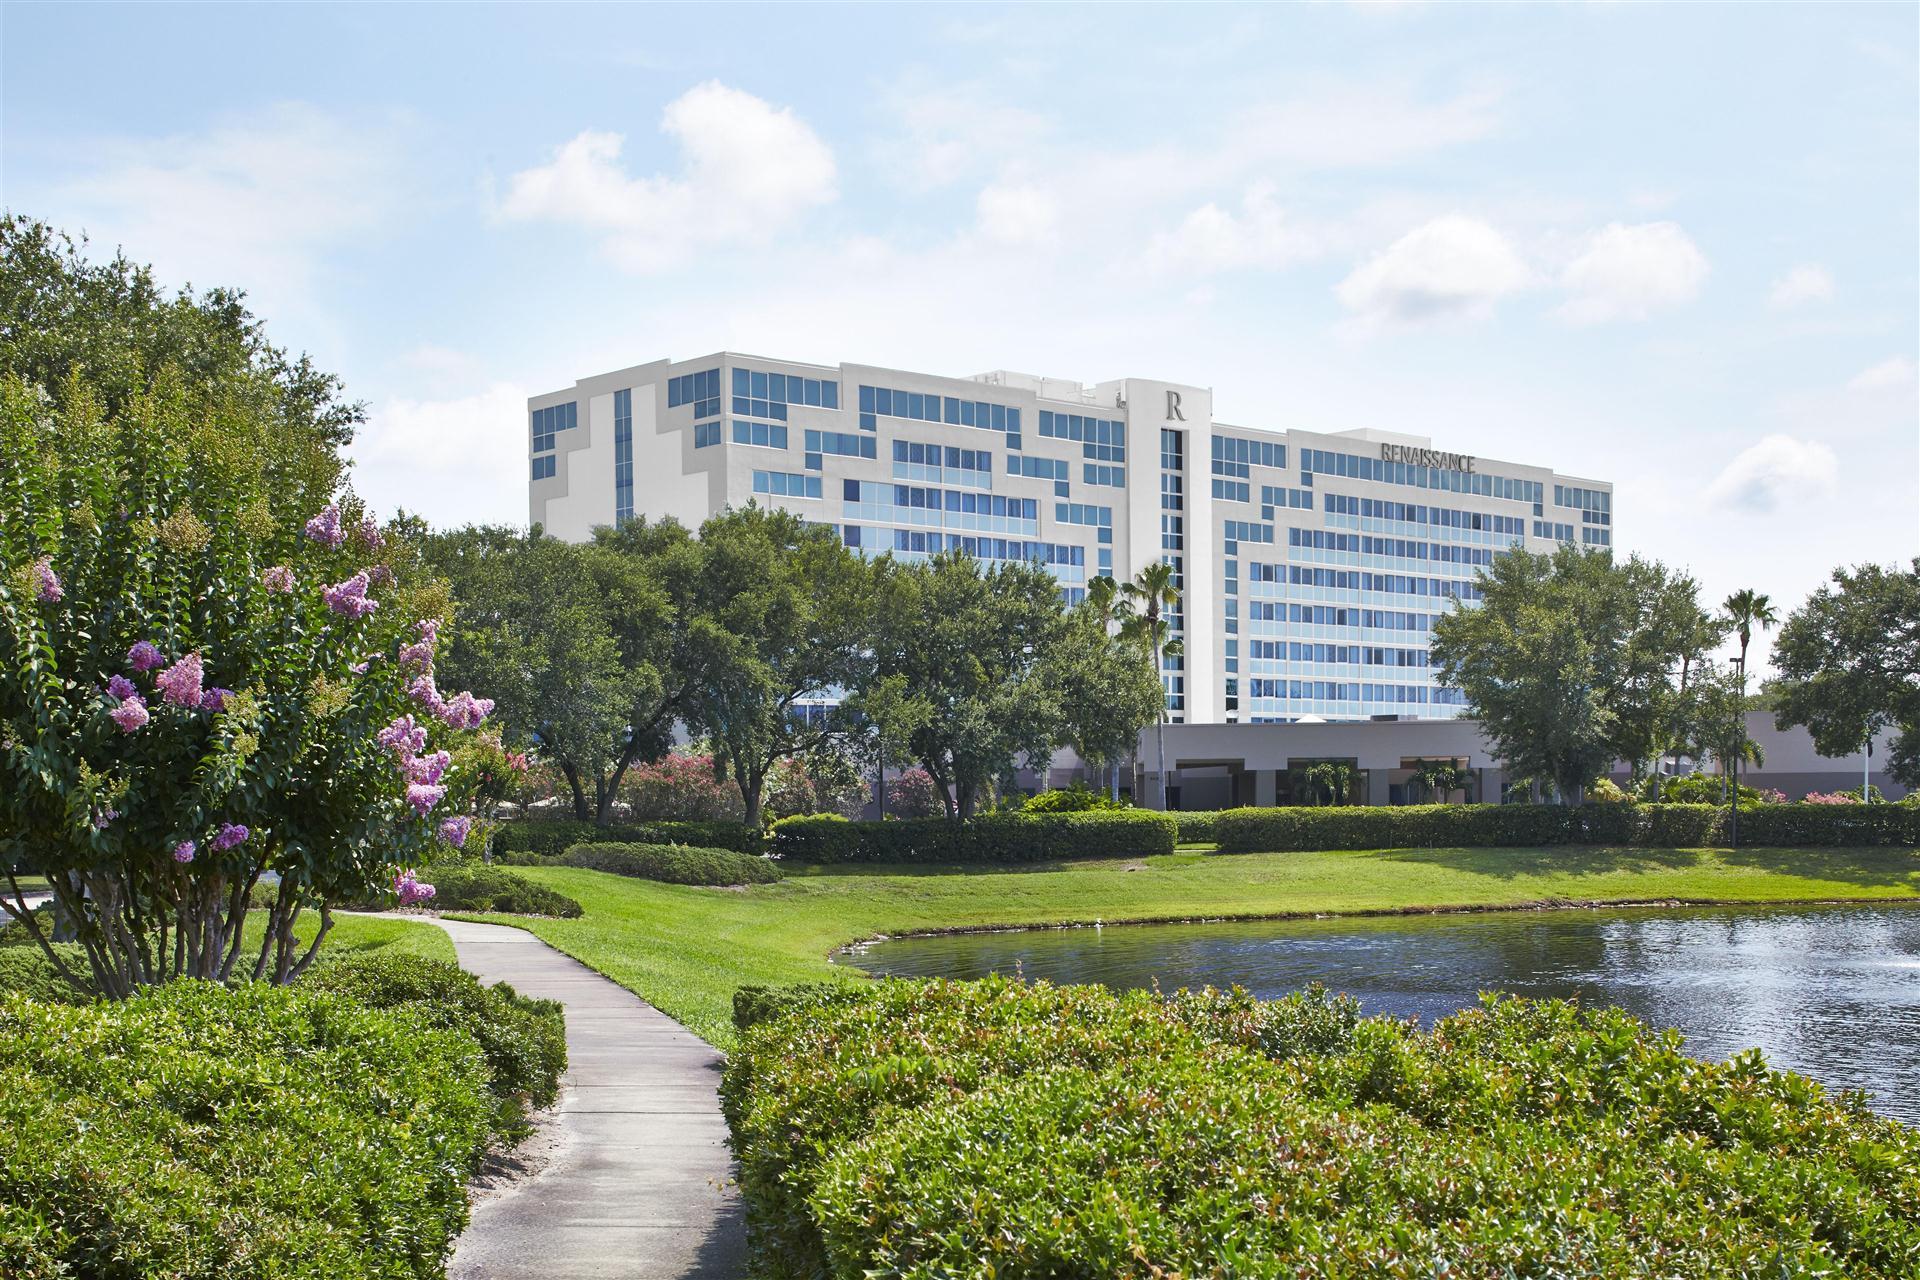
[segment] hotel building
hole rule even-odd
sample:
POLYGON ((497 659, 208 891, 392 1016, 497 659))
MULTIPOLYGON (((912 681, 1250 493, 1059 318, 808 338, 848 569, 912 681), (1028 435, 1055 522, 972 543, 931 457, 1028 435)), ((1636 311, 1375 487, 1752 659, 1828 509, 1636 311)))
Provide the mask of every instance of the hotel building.
POLYGON ((530 521, 567 540, 637 515, 697 525, 719 510, 755 500, 828 526, 861 554, 916 558, 959 547, 988 562, 1023 559, 1047 566, 1071 601, 1099 574, 1126 580, 1157 557, 1172 565, 1183 602, 1173 622, 1186 654, 1165 664, 1170 718, 1192 724, 1450 718, 1459 712, 1458 694, 1436 684, 1427 657, 1432 621, 1458 599, 1472 602, 1474 572, 1506 548, 1610 547, 1612 485, 1533 465, 1484 459, 1416 436, 1380 431, 1270 431, 1216 422, 1209 389, 1132 377, 1093 385, 1001 371, 961 379, 853 364, 823 366, 722 352, 686 362, 659 361, 593 377, 530 399, 530 521))

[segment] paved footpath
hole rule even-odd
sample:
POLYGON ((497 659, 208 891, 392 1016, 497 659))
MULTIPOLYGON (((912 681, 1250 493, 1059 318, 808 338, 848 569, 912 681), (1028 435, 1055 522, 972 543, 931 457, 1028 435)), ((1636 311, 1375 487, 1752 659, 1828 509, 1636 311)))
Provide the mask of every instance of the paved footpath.
POLYGON ((564 1003, 570 1063, 552 1121, 556 1148, 545 1167, 474 1208, 471 1224, 458 1242, 450 1271, 453 1280, 603 1280, 737 1280, 744 1275, 744 1231, 716 1092, 723 1060, 718 1052, 636 996, 518 928, 443 920, 463 966, 487 982, 506 980, 523 993, 564 1003))

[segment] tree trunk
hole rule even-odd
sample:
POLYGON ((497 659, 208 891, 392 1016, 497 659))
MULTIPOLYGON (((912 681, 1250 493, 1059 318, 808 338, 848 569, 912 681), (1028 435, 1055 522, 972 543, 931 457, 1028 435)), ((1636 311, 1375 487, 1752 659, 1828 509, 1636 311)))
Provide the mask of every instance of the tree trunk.
POLYGON ((754 770, 743 774, 736 769, 736 780, 744 799, 744 812, 743 821, 749 832, 757 832, 761 826, 763 814, 763 798, 766 770, 754 770))
POLYGON ((561 762, 562 773, 569 785, 572 794, 574 813, 577 820, 586 822, 592 818, 577 768, 569 762, 561 762))

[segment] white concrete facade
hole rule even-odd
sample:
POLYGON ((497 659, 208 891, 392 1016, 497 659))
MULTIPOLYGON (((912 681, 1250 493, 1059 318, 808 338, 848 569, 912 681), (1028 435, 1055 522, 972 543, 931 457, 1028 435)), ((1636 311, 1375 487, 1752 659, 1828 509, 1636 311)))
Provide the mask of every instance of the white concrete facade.
POLYGON ((1611 545, 1611 484, 1466 454, 1461 444, 1381 431, 1260 430, 1215 422, 1209 388, 1132 377, 1093 385, 1001 371, 963 379, 854 364, 821 366, 721 351, 696 360, 648 362, 530 398, 530 522, 575 541, 630 514, 696 525, 726 507, 755 500, 830 526, 861 553, 917 558, 956 546, 989 561, 1030 558, 1048 565, 1071 600, 1099 573, 1126 580, 1157 558, 1176 564, 1184 599, 1179 621, 1187 655, 1166 671, 1171 717, 1191 723, 1451 718, 1459 706, 1432 678, 1425 658, 1432 619, 1470 593, 1476 567, 1509 546, 1611 545))

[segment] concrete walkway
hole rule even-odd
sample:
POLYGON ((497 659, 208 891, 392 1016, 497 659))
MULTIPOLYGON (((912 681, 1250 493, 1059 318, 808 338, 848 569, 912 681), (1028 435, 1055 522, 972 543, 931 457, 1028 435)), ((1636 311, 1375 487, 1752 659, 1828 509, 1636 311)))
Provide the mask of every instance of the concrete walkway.
POLYGON ((437 922, 452 936, 461 965, 487 982, 505 980, 523 994, 558 1000, 566 1007, 569 1065, 555 1112, 535 1141, 550 1141, 555 1149, 545 1167, 475 1207, 470 1225, 458 1242, 450 1270, 453 1280, 602 1280, 738 1280, 744 1273, 744 1231, 716 1092, 723 1060, 717 1051, 628 991, 517 928, 444 920, 437 922))

